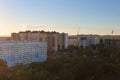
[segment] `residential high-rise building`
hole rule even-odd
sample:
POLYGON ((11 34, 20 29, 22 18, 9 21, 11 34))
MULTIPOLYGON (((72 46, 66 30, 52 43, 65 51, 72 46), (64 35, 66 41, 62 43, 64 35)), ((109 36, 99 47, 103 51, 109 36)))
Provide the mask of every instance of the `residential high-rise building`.
POLYGON ((108 48, 120 48, 120 36, 118 35, 103 35, 105 36, 101 36, 101 40, 102 40, 105 47, 108 48))
POLYGON ((42 42, 47 42, 48 48, 48 52, 53 52, 58 51, 58 47, 60 46, 60 49, 63 49, 64 46, 65 50, 68 46, 68 34, 64 33, 59 33, 54 31, 52 32, 38 31, 24 31, 26 32, 12 33, 11 35, 11 39, 17 41, 23 41, 27 40, 28 41, 32 41, 36 40, 42 42))
POLYGON ((68 34, 66 33, 59 33, 58 44, 58 46, 59 50, 63 49, 67 49, 68 47, 68 34))
POLYGON ((48 48, 48 52, 53 52, 58 50, 58 41, 59 33, 55 32, 47 32, 47 36, 48 48))
POLYGON ((19 63, 28 64, 34 62, 39 62, 46 61, 47 59, 47 42, 31 41, 6 41, 4 42, 0 42, 0 58, 6 61, 8 66, 8 67, 12 67, 19 63))
POLYGON ((78 40, 79 48, 81 46, 86 47, 87 46, 99 44, 100 40, 100 39, 99 35, 85 35, 81 34, 83 35, 78 35, 78 40))
POLYGON ((45 42, 47 41, 47 36, 46 32, 42 31, 26 31, 26 32, 12 33, 11 36, 11 40, 19 41, 23 41, 28 40, 26 41, 31 41, 35 40, 45 42))

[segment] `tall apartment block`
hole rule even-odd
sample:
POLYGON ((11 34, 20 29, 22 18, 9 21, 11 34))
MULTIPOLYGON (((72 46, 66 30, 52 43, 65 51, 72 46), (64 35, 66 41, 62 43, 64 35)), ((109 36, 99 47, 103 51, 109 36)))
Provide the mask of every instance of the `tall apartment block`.
POLYGON ((12 67, 19 63, 28 64, 34 62, 41 62, 47 60, 47 42, 30 41, 29 41, 7 41, 3 42, 0 42, 0 58, 6 61, 8 66, 8 67, 12 67))
POLYGON ((66 33, 60 33, 58 39, 58 48, 59 50, 63 49, 67 49, 68 47, 68 34, 66 33))
POLYGON ((12 33, 11 35, 11 39, 17 41, 23 41, 27 40, 28 41, 32 41, 36 40, 42 42, 47 42, 48 48, 48 52, 52 52, 57 51, 59 46, 60 46, 60 49, 63 49, 63 47, 67 48, 68 46, 68 34, 64 33, 59 33, 54 31, 52 32, 38 31, 24 31, 26 32, 12 33))

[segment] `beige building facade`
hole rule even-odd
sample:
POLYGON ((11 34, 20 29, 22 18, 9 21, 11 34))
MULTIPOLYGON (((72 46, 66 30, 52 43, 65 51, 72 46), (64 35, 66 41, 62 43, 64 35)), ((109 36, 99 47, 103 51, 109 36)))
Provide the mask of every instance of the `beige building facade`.
POLYGON ((48 52, 53 52, 58 51, 59 44, 61 48, 60 48, 61 50, 63 46, 64 47, 67 48, 68 46, 68 34, 59 33, 54 31, 52 32, 38 31, 23 31, 25 32, 13 33, 11 34, 11 38, 12 40, 21 41, 26 41, 24 40, 29 41, 36 41, 34 40, 42 42, 47 42, 48 50, 48 52))

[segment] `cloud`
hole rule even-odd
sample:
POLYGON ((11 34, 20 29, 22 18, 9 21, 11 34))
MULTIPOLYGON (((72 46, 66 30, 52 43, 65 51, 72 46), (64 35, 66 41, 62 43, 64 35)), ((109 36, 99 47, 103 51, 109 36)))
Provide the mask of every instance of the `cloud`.
POLYGON ((48 30, 49 32, 49 30, 52 31, 56 26, 53 24, 39 24, 41 25, 35 24, 22 24, 21 26, 23 31, 24 30, 46 30, 44 31, 48 30))
POLYGON ((27 29, 31 29, 29 30, 35 29, 39 29, 43 27, 47 27, 48 26, 44 24, 38 25, 32 25, 28 24, 24 24, 23 23, 22 28, 27 29))

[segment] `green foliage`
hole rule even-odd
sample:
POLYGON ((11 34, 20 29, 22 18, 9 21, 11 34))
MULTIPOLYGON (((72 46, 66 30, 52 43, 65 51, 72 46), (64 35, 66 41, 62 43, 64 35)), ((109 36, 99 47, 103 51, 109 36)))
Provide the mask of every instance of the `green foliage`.
POLYGON ((0 59, 0 80, 7 80, 8 78, 8 70, 7 65, 5 61, 0 59))
POLYGON ((6 64, 6 62, 2 61, 0 63, 0 80, 120 80, 120 50, 118 49, 112 48, 103 48, 102 46, 98 45, 97 47, 92 45, 92 47, 80 48, 71 48, 66 51, 67 52, 67 56, 62 55, 61 57, 55 60, 49 60, 45 62, 39 63, 32 63, 25 67, 24 65, 20 64, 17 65, 11 70, 9 72, 6 64), (94 53, 97 52, 97 54, 94 53))

